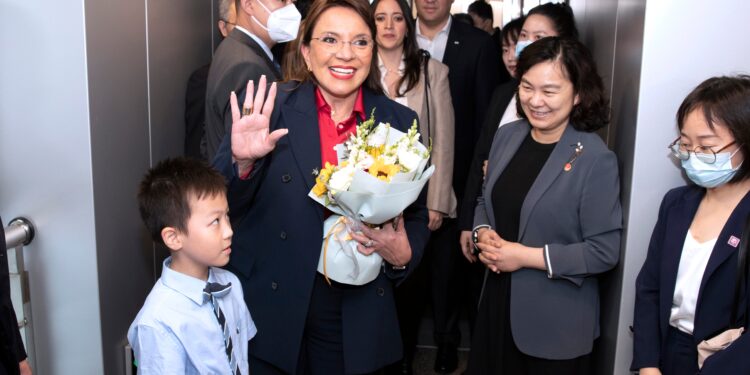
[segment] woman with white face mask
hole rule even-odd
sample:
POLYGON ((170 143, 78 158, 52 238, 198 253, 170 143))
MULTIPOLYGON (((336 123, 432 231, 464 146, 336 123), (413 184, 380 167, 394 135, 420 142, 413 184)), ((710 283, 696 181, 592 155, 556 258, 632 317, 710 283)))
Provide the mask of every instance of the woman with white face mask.
POLYGON ((578 39, 579 35, 575 24, 575 20, 572 9, 569 5, 562 3, 546 3, 533 8, 526 16, 523 26, 516 45, 516 57, 518 57, 523 49, 532 43, 544 37, 557 36, 564 38, 578 39))
MULTIPOLYGON (((714 77, 703 82, 688 95, 676 113, 680 136, 668 146, 693 184, 671 190, 664 197, 650 243, 647 257, 636 281, 636 298, 634 320, 634 353, 631 369, 642 374, 694 374, 699 372, 696 344, 728 329, 737 323, 732 317, 740 238, 749 236, 745 228, 750 209, 750 165, 744 160, 750 153, 750 75, 733 77, 714 77)), ((699 374, 750 374, 750 336, 744 334, 728 348, 708 357, 699 374)), ((750 299, 741 293, 735 316, 747 318, 746 306, 750 306, 750 299)))

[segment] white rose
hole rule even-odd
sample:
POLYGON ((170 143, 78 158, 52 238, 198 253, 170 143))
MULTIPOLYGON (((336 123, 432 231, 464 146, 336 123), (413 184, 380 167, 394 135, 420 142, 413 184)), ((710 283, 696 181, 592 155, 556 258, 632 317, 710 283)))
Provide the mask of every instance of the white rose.
POLYGON ((421 155, 411 150, 403 149, 398 150, 398 157, 399 163, 409 171, 409 172, 415 170, 420 164, 423 159, 421 155))
POLYGON ((356 161, 355 168, 359 170, 364 170, 369 169, 372 164, 373 164, 374 160, 371 155, 368 154, 362 151, 360 159, 356 161))
POLYGON ((376 128, 367 138, 367 146, 377 147, 382 145, 386 143, 389 130, 389 125, 382 123, 380 123, 376 128))
POLYGON ((348 165, 334 172, 333 172, 328 182, 329 187, 333 191, 346 191, 351 184, 354 172, 354 168, 348 165))

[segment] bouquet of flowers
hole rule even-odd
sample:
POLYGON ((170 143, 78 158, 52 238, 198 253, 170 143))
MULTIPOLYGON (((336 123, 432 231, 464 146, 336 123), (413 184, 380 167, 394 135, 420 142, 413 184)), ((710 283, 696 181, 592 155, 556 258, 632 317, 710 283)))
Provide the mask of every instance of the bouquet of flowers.
POLYGON ((325 167, 317 173, 316 183, 307 195, 336 214, 325 220, 323 244, 317 270, 329 279, 352 285, 363 285, 375 279, 379 273, 383 260, 378 254, 365 255, 357 251, 357 243, 349 235, 349 231, 356 232, 360 225, 376 226, 394 218, 418 198, 422 189, 434 171, 434 166, 425 169, 431 151, 419 141, 416 120, 406 134, 393 128, 387 123, 375 124, 374 109, 369 119, 357 126, 356 132, 344 143, 337 146, 339 160, 336 166, 326 163, 325 167))

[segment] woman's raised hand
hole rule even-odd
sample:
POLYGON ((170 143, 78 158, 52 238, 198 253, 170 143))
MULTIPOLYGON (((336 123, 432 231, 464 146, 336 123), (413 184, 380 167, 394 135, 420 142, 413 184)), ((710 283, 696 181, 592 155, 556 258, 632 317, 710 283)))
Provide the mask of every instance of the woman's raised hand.
POLYGON ((288 129, 278 129, 269 133, 270 119, 274 104, 276 93, 276 82, 272 83, 269 91, 267 101, 265 99, 266 78, 264 74, 260 79, 258 92, 255 93, 253 80, 248 81, 245 99, 241 114, 236 94, 232 91, 230 99, 232 117, 231 142, 232 155, 238 166, 241 175, 251 167, 255 161, 266 155, 274 149, 278 140, 288 133, 288 129))

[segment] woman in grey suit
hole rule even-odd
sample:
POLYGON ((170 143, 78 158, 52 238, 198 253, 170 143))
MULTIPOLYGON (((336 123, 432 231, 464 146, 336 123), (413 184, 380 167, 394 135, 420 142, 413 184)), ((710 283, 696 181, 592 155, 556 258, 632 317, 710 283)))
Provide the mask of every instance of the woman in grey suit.
POLYGON ((594 132, 608 123, 609 108, 602 82, 590 53, 581 43, 574 40, 548 37, 531 44, 520 54, 517 70, 520 81, 517 102, 519 113, 525 118, 497 130, 490 153, 487 178, 475 212, 473 239, 480 252, 478 257, 488 268, 472 344, 468 374, 590 374, 589 358, 594 341, 599 335, 599 301, 597 275, 613 268, 618 261, 622 220, 619 196, 619 181, 616 157, 594 132))

